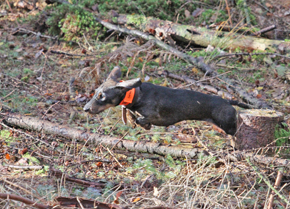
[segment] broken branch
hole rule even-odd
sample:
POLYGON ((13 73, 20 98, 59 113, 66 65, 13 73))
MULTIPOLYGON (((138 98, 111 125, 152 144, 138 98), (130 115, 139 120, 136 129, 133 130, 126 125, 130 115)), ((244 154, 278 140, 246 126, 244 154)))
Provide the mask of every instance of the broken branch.
POLYGON ((8 194, 0 193, 0 197, 1 199, 5 199, 9 200, 10 199, 25 203, 25 204, 41 209, 45 209, 52 208, 51 206, 47 205, 45 205, 37 203, 36 202, 26 198, 16 195, 12 194, 8 194))

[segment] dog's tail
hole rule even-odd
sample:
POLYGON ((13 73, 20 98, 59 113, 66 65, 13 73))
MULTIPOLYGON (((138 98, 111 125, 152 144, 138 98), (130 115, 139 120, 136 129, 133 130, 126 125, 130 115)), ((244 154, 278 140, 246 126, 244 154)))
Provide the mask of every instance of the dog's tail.
POLYGON ((237 100, 228 100, 231 105, 235 105, 246 109, 251 109, 252 107, 250 105, 236 101, 237 100))

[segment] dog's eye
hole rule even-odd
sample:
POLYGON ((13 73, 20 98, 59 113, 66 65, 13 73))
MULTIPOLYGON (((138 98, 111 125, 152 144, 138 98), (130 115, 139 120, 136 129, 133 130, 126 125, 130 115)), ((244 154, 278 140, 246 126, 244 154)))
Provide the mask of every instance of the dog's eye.
POLYGON ((105 99, 105 94, 103 93, 99 93, 97 97, 97 101, 98 100, 104 101, 105 99))

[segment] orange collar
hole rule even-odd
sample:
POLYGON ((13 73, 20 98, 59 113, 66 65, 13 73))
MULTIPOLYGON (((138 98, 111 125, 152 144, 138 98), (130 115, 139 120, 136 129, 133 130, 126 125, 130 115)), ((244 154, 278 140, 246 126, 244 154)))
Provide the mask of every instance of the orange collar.
POLYGON ((126 94, 124 98, 120 103, 119 105, 123 105, 126 106, 132 103, 135 95, 136 89, 134 88, 126 92, 126 94))

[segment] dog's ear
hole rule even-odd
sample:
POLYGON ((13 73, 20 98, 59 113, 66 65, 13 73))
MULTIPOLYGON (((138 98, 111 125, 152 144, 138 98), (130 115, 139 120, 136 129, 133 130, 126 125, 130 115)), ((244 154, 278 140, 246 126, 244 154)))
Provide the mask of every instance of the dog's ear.
POLYGON ((142 83, 140 78, 135 78, 137 79, 133 79, 125 81, 124 81, 117 83, 115 87, 119 87, 129 89, 135 88, 140 86, 142 83))
POLYGON ((107 79, 107 80, 111 79, 117 82, 119 82, 121 75, 121 70, 119 66, 115 66, 109 75, 107 79))

